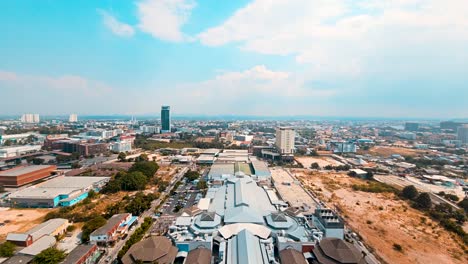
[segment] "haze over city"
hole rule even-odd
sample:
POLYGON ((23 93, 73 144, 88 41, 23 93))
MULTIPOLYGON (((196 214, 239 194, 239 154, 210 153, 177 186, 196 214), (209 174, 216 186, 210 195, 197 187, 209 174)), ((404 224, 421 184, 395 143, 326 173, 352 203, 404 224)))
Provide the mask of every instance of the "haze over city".
POLYGON ((467 98, 468 64, 468 4, 465 0, 357 1, 338 0, 328 1, 296 0, 280 1, 260 0, 252 1, 176 0, 142 1, 1 1, 0 6, 0 26, 2 37, 0 43, 0 88, 2 96, 2 114, 21 114, 25 112, 36 112, 46 115, 77 113, 83 115, 101 114, 156 115, 160 105, 171 104, 176 114, 282 116, 286 115, 380 117, 463 118, 468 116, 467 98))

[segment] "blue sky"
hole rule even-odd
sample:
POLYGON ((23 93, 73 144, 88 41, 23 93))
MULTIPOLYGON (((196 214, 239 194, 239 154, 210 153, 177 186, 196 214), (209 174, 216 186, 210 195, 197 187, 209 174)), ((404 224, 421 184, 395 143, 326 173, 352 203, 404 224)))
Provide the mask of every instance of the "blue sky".
POLYGON ((73 1, 0 1, 0 114, 6 115, 30 112, 45 114, 157 114, 162 104, 171 105, 175 114, 240 115, 300 115, 325 116, 468 118, 468 2, 464 0, 248 0, 234 1, 203 0, 73 1))

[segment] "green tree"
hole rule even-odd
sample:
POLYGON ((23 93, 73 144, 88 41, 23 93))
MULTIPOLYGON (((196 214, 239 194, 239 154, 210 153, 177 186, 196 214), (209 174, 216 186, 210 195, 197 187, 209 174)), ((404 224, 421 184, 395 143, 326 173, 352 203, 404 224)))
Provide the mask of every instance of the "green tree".
POLYGON ((91 189, 88 193, 88 198, 92 199, 96 198, 98 194, 97 193, 97 192, 92 189, 92 191, 91 189))
POLYGON ((131 168, 130 167, 129 172, 140 172, 144 174, 148 179, 151 179, 157 171, 159 168, 158 164, 154 162, 150 161, 137 161, 137 162, 133 164, 131 168))
POLYGON ((137 171, 133 172, 130 172, 123 176, 120 180, 121 185, 121 189, 126 191, 143 190, 144 190, 148 181, 146 176, 141 172, 137 171))
POLYGON ((82 230, 82 241, 84 242, 88 242, 89 240, 90 234, 97 229, 102 226, 107 222, 105 218, 101 216, 96 216, 98 217, 95 217, 84 224, 82 230))
POLYGON ((59 250, 55 247, 51 247, 51 248, 46 249, 41 252, 33 258, 32 263, 35 264, 56 264, 60 263, 65 259, 66 255, 64 251, 59 250))
POLYGON ((120 180, 113 179, 109 181, 106 186, 102 189, 102 193, 115 193, 121 191, 121 184, 120 180))
POLYGON ((118 155, 118 159, 120 162, 124 162, 126 161, 126 157, 127 157, 126 153, 122 152, 121 151, 118 155))
POLYGON ((15 247, 16 247, 13 243, 9 242, 4 242, 6 243, 0 244, 0 257, 5 257, 5 258, 13 256, 15 251, 15 247))
POLYGON ((417 206, 418 207, 422 209, 430 209, 432 204, 432 202, 429 193, 424 192, 420 194, 419 194, 415 201, 417 206))
POLYGON ((313 162, 315 163, 312 163, 310 168, 313 169, 320 169, 320 167, 318 163, 317 162, 313 162))
POLYGON ((144 153, 142 154, 138 157, 137 156, 136 161, 149 161, 148 155, 144 153))
POLYGON ((146 195, 145 196, 143 192, 138 192, 131 200, 129 204, 125 207, 126 212, 130 213, 133 215, 139 215, 145 211, 145 210, 149 209, 151 205, 151 201, 155 198, 153 195, 146 195))
POLYGON ((402 191, 402 196, 405 198, 412 200, 418 197, 418 192, 414 185, 410 185, 405 187, 404 188, 402 191))
POLYGON ((466 213, 468 214, 468 198, 464 198, 463 200, 458 203, 458 207, 459 205, 465 212, 466 213))
POLYGON ((201 180, 197 183, 197 187, 199 190, 203 190, 207 188, 208 186, 207 187, 207 182, 203 180, 201 180))
POLYGON ((5 139, 4 146, 9 146, 13 145, 13 141, 12 141, 8 139, 6 141, 5 139))
POLYGON ((184 174, 184 178, 185 176, 189 181, 193 181, 199 178, 200 176, 200 174, 196 171, 188 170, 190 171, 188 171, 184 174))
POLYGON ((44 159, 38 158, 33 158, 32 161, 33 164, 36 165, 42 165, 45 161, 44 159))

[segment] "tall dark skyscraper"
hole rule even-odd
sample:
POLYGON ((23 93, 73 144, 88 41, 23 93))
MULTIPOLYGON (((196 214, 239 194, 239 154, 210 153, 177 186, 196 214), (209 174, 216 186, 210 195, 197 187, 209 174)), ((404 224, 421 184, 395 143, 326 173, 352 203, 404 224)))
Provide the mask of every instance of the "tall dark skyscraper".
POLYGON ((171 130, 171 125, 170 110, 170 106, 162 106, 161 109, 161 132, 170 132, 171 130))

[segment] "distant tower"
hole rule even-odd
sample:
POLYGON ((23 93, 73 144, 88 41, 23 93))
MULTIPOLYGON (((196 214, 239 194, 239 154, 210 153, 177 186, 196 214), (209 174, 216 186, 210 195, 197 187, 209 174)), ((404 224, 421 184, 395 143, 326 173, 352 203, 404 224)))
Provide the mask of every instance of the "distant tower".
POLYGON ((405 125, 405 130, 408 131, 418 131, 419 127, 419 123, 411 122, 406 122, 405 125))
POLYGON ((278 150, 281 154, 293 154, 295 146, 295 132, 293 128, 285 127, 278 127, 276 130, 276 142, 275 144, 278 150))
POLYGON ((26 123, 38 123, 40 122, 40 118, 39 114, 23 114, 21 118, 21 122, 26 123))
POLYGON ((71 123, 76 122, 78 122, 78 118, 77 114, 70 114, 69 118, 69 122, 71 123))
POLYGON ((468 125, 465 124, 464 126, 458 127, 457 134, 457 139, 461 141, 464 144, 468 144, 468 125))
POLYGON ((171 125, 170 110, 170 106, 162 106, 161 109, 161 132, 163 133, 170 132, 171 130, 171 125))

